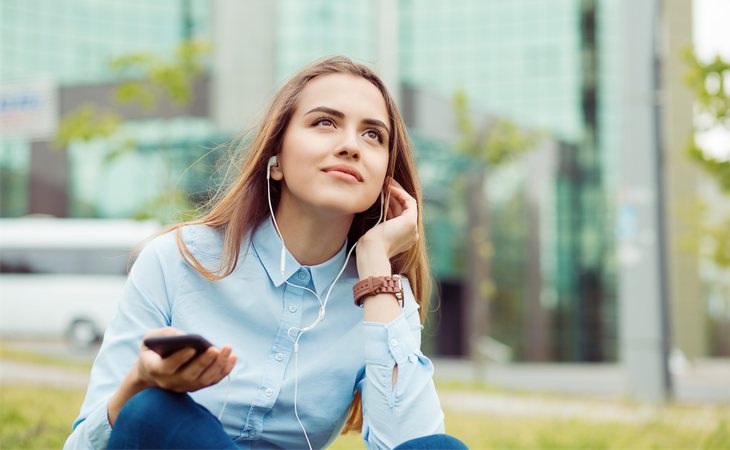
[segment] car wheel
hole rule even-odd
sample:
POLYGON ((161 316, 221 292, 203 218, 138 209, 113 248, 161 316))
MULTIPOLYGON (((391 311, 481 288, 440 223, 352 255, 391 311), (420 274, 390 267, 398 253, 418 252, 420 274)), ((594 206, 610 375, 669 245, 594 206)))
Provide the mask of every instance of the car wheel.
POLYGON ((68 333, 69 341, 74 348, 81 349, 88 349, 98 342, 100 339, 100 334, 92 322, 86 319, 76 319, 71 325, 68 333))

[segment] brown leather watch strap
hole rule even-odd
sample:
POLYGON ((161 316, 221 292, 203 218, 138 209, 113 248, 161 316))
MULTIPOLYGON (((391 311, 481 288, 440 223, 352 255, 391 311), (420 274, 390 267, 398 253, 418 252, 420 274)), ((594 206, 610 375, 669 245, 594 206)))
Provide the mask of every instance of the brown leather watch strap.
POLYGON ((401 275, 397 275, 385 276, 369 277, 356 283, 353 287, 354 304, 361 308, 366 297, 379 294, 386 293, 394 294, 402 307, 404 306, 403 289, 401 275))

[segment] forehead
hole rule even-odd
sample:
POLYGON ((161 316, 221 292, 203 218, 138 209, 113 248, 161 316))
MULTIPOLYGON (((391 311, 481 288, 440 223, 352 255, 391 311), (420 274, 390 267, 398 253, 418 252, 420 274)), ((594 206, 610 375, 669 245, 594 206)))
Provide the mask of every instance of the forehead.
POLYGON ((308 82, 299 95, 295 114, 304 114, 312 108, 319 106, 326 106, 342 112, 347 116, 358 119, 367 118, 380 120, 388 124, 388 113, 384 98, 376 86, 364 78, 350 74, 337 73, 319 76, 308 82))

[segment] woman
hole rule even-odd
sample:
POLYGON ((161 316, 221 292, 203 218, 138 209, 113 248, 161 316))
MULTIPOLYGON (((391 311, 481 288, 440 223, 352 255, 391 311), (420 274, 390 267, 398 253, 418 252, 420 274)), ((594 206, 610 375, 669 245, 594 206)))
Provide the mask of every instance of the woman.
POLYGON ((65 448, 323 448, 333 441, 341 430, 359 430, 369 448, 464 448, 463 443, 443 434, 443 416, 432 380, 433 365, 420 351, 420 334, 429 296, 429 275, 419 206, 420 191, 405 125, 381 80, 370 69, 337 56, 305 68, 284 85, 276 95, 248 152, 239 176, 200 220, 177 225, 148 243, 132 268, 117 315, 110 325, 93 368, 87 395, 65 448), (213 343, 230 343, 198 354, 185 348, 164 359, 141 343, 144 337, 199 333, 213 343), (354 264, 348 259, 356 248, 354 264))

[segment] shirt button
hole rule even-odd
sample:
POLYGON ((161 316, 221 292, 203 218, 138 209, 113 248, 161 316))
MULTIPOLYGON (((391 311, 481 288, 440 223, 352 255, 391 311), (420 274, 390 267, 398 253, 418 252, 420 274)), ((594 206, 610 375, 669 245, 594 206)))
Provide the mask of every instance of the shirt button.
POLYGON ((277 353, 275 356, 276 361, 282 361, 283 359, 283 354, 281 353, 277 353))
POLYGON ((408 360, 412 363, 415 363, 417 360, 417 358, 415 354, 412 354, 408 356, 408 360))
POLYGON ((390 340, 390 345, 393 347, 397 347, 399 343, 398 344, 398 340, 393 338, 393 339, 390 340))
POLYGON ((298 273, 298 275, 299 279, 303 280, 307 278, 307 274, 304 270, 300 270, 298 273))
POLYGON ((297 311, 297 306, 292 304, 288 307, 289 312, 294 313, 297 311))
POLYGON ((272 396, 274 391, 273 390, 272 388, 268 388, 265 390, 265 394, 267 397, 271 397, 272 396))

